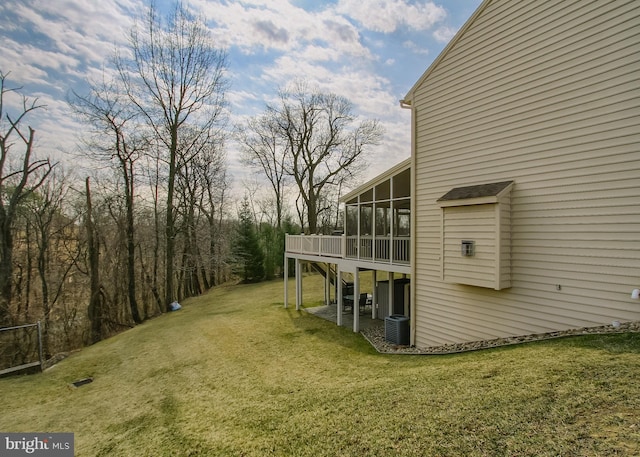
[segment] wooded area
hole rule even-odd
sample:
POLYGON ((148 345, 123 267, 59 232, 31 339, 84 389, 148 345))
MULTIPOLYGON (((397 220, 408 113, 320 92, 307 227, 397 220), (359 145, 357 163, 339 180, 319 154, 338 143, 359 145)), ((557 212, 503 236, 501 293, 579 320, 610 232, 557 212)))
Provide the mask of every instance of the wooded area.
MULTIPOLYGON (((226 93, 229 85, 226 53, 215 46, 202 19, 194 16, 179 3, 165 19, 151 6, 146 16, 130 30, 129 48, 117 51, 100 81, 89 81, 88 93, 71 92, 68 105, 84 126, 77 160, 91 164, 92 176, 78 176, 72 165, 38 157, 30 114, 45 108, 0 70, 0 327, 41 321, 44 357, 98 341, 171 309, 172 304, 234 278, 245 281, 258 281, 283 274, 284 233, 330 232, 339 227, 338 198, 347 178, 357 175, 366 146, 378 143, 382 133, 376 121, 358 121, 348 100, 333 94, 323 94, 302 84, 280 92, 280 105, 265 105, 265 112, 241 126, 230 126, 226 93), (247 189, 244 199, 232 195, 226 156, 231 139, 238 143, 246 164, 256 171, 259 183, 268 183, 268 192, 247 189), (294 195, 297 221, 292 218, 294 195)), ((0 365, 20 365, 19 351, 1 347, 0 365)))

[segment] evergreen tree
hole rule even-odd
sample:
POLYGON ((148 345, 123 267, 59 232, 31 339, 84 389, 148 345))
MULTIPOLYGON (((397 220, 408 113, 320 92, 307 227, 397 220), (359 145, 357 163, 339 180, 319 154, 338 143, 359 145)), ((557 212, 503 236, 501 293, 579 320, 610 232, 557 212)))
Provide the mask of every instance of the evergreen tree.
POLYGON ((263 223, 260 227, 260 239, 263 247, 264 255, 264 262, 265 278, 270 279, 274 277, 281 267, 282 264, 283 254, 282 250, 279 245, 279 230, 268 223, 263 223))
POLYGON ((251 282, 257 282, 263 280, 265 275, 264 264, 264 254, 260 245, 253 218, 248 198, 245 197, 242 203, 238 214, 239 220, 237 239, 234 249, 236 264, 235 273, 239 275, 244 281, 251 282))

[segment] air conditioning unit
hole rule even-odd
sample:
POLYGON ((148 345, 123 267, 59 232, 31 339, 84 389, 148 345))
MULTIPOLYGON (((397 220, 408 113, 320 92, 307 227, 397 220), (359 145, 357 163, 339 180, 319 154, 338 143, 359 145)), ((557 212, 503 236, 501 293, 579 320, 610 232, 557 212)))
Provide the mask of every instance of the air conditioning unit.
POLYGON ((408 346, 410 343, 409 318, 402 315, 395 314, 385 318, 385 341, 395 344, 408 346))

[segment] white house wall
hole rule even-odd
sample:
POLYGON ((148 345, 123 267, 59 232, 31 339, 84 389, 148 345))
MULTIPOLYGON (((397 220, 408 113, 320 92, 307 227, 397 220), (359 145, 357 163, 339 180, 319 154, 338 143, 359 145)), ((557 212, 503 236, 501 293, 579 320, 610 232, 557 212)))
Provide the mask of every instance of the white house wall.
POLYGON ((415 344, 425 346, 608 324, 615 320, 640 320, 640 302, 629 298, 632 288, 640 286, 640 5, 639 1, 536 0, 484 2, 482 11, 407 96, 413 107, 415 119, 415 301, 415 344), (435 201, 452 187, 486 183, 514 179, 509 212, 510 222, 510 269, 501 273, 511 279, 511 288, 502 290, 446 283, 441 276, 441 209, 435 201))

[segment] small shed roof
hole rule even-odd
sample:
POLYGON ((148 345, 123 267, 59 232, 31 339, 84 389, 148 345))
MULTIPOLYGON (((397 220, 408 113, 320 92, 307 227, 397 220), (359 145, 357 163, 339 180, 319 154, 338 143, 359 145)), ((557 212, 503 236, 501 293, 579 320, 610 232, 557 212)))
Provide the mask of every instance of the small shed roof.
POLYGON ((504 181, 500 182, 453 188, 436 201, 441 202, 489 197, 497 197, 511 186, 514 181, 504 181))

